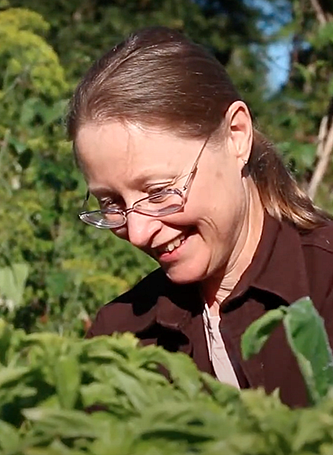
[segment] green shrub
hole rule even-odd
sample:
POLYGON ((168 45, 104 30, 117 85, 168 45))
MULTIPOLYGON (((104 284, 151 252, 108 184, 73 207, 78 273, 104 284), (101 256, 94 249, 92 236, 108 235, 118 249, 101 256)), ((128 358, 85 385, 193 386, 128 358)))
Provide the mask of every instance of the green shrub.
POLYGON ((62 337, 53 333, 26 334, 23 330, 15 330, 0 319, 0 453, 8 455, 79 454, 109 455, 220 454, 232 455, 287 454, 328 454, 333 452, 333 393, 329 392, 326 398, 310 409, 291 410, 280 402, 277 392, 267 397, 263 390, 239 390, 218 382, 206 374, 198 372, 190 358, 180 353, 169 353, 156 346, 138 347, 136 338, 129 334, 85 340, 62 337), (169 380, 161 372, 161 368, 169 372, 169 380))

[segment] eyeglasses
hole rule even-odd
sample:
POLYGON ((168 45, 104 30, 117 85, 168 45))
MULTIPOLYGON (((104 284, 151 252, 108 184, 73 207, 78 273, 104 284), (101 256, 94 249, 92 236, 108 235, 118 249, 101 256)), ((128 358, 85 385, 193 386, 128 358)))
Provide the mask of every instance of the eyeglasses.
POLYGON ((114 204, 108 208, 104 209, 89 211, 85 210, 87 205, 90 194, 88 190, 82 209, 78 217, 85 223, 101 229, 116 229, 124 226, 127 222, 127 217, 129 213, 134 212, 153 217, 162 217, 176 213, 182 210, 186 202, 187 191, 190 187, 196 174, 198 167, 198 163, 203 151, 208 143, 209 136, 205 141, 195 161, 184 185, 181 189, 164 189, 141 199, 133 203, 132 207, 124 210, 120 207, 114 204))

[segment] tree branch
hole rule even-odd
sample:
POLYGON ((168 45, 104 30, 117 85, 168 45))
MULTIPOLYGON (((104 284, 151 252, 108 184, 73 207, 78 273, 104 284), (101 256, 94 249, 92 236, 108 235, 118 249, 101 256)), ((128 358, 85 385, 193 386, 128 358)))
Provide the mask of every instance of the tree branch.
POLYGON ((320 25, 323 25, 327 24, 328 20, 325 13, 320 4, 318 0, 311 0, 311 2, 313 9, 314 9, 317 16, 318 22, 319 20, 320 25))
MULTIPOLYGON (((318 136, 318 142, 316 154, 317 162, 311 179, 308 186, 308 195, 313 199, 322 180, 329 164, 331 155, 333 151, 333 112, 332 114, 333 103, 332 98, 329 104, 328 113, 322 118, 319 129, 318 136)), ((327 15, 320 2, 320 0, 310 0, 320 26, 326 25, 330 20, 330 15, 327 15)))
POLYGON ((331 120, 330 122, 327 115, 322 119, 319 131, 317 151, 318 161, 309 184, 307 192, 311 199, 315 197, 318 187, 321 182, 323 178, 329 163, 331 155, 333 151, 333 124, 331 120))

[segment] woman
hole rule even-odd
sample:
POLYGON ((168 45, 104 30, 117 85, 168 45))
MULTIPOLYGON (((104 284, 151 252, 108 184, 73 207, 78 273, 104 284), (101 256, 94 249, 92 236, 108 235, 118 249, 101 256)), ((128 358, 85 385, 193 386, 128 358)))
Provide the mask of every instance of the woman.
POLYGON ((111 231, 157 260, 161 266, 132 289, 100 310, 87 336, 132 331, 145 344, 156 343, 172 351, 181 351, 190 355, 200 369, 215 375, 221 381, 240 387, 264 387, 268 393, 279 387, 282 400, 290 406, 302 406, 307 402, 305 389, 299 370, 286 342, 282 328, 276 330, 261 353, 249 361, 243 362, 240 351, 240 338, 245 329, 267 310, 309 295, 325 320, 331 343, 333 339, 332 317, 333 229, 328 217, 317 209, 291 178, 270 144, 253 127, 248 107, 241 99, 222 66, 204 50, 177 32, 164 28, 153 28, 139 31, 109 52, 93 65, 75 91, 68 116, 68 134, 73 143, 77 160, 87 182, 89 190, 80 218, 88 224, 111 231), (92 211, 88 206, 92 197, 97 199, 101 209, 92 211))

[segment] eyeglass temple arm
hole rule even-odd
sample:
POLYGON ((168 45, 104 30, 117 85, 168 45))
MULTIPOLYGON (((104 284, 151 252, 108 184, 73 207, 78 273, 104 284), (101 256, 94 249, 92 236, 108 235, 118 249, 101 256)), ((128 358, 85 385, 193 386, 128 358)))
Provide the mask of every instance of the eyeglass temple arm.
POLYGON ((199 160, 210 138, 210 136, 208 136, 208 137, 205 141, 194 163, 187 179, 183 187, 184 192, 186 190, 187 190, 193 178, 197 171, 198 165, 199 160))
POLYGON ((90 192, 91 191, 87 190, 84 201, 82 205, 81 211, 84 211, 86 208, 88 200, 90 196, 90 192))
MULTIPOLYGON (((210 136, 208 136, 203 145, 194 163, 187 179, 184 185, 183 190, 186 190, 190 184, 193 177, 197 171, 198 163, 203 151, 205 148, 210 138, 210 136)), ((84 201, 82 207, 82 211, 86 206, 90 196, 90 192, 91 191, 87 190, 84 201)))

